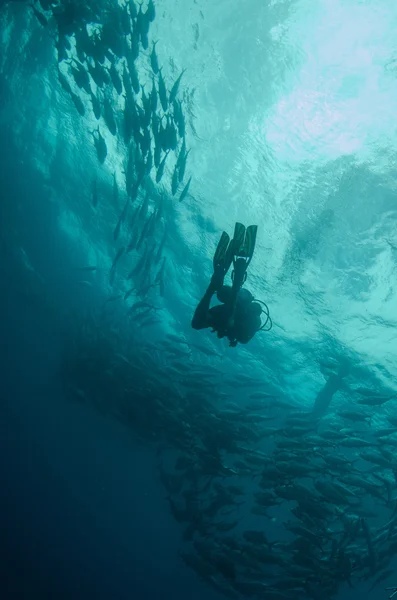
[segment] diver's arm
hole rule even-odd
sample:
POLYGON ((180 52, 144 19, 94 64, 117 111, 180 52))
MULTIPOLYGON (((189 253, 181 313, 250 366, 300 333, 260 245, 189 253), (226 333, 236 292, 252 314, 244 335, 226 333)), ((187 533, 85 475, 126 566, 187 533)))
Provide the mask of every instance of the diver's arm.
POLYGON ((210 308, 210 303, 213 296, 216 290, 212 282, 212 280, 196 309, 191 324, 194 329, 200 329, 205 328, 209 326, 208 317, 208 312, 210 308))

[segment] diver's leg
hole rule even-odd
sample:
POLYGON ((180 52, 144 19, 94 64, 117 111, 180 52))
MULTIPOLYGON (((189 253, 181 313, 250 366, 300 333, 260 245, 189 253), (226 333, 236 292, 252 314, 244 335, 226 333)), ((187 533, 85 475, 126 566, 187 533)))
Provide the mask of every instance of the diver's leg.
POLYGON ((212 297, 216 291, 212 282, 211 282, 196 309, 191 324, 194 329, 200 329, 205 328, 209 326, 208 317, 208 313, 210 308, 210 304, 212 297))

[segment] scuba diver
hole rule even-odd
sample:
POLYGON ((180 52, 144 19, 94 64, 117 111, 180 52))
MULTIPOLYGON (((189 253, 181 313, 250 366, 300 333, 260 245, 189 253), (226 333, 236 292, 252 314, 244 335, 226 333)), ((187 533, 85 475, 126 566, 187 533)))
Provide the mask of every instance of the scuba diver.
POLYGON ((246 270, 251 261, 255 246, 257 231, 257 225, 252 225, 246 228, 240 223, 236 223, 232 241, 227 233, 223 232, 215 252, 213 263, 214 272, 209 285, 203 297, 197 307, 192 320, 192 327, 196 330, 211 327, 212 331, 217 333, 218 338, 228 337, 230 346, 234 347, 239 343, 245 344, 251 340, 257 331, 262 330, 270 323, 269 328, 265 331, 270 331, 272 324, 267 305, 263 302, 256 300, 248 290, 242 288, 247 276, 246 270), (231 276, 233 285, 224 285, 224 278, 233 262, 233 268, 231 276), (222 304, 210 308, 211 299, 215 293, 222 304), (263 311, 267 318, 264 324, 261 323, 261 315, 263 311), (263 310, 261 304, 265 305, 265 310, 263 310))

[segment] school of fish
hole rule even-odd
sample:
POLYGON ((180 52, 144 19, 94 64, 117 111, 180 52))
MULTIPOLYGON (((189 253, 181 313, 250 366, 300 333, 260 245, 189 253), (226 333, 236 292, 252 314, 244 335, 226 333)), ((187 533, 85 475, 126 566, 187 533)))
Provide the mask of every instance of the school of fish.
MULTIPOLYGON (((213 349, 170 334, 155 343, 136 337, 133 344, 105 313, 87 315, 84 324, 75 322, 69 327, 69 344, 65 349, 62 373, 66 393, 71 400, 87 403, 102 413, 116 418, 132 430, 138 440, 157 445, 159 471, 171 513, 181 528, 181 558, 199 577, 230 598, 249 597, 268 600, 332 600, 341 588, 367 582, 368 589, 377 593, 382 582, 394 575, 392 563, 397 551, 397 419, 395 411, 395 392, 374 387, 359 387, 353 374, 338 378, 339 365, 331 360, 322 370, 328 380, 315 401, 304 407, 283 396, 281 391, 265 383, 265 375, 224 371, 221 357, 213 349), (342 399, 329 401, 337 389, 326 384, 337 379, 342 399)), ((137 302, 131 314, 138 337, 140 321, 156 311, 156 307, 137 302)))

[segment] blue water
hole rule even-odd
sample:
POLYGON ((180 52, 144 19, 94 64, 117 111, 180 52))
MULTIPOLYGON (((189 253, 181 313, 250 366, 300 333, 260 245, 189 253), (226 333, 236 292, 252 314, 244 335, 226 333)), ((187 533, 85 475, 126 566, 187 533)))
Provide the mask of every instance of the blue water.
POLYGON ((0 505, 3 557, 1 565, 2 597, 8 600, 36 597, 45 599, 60 598, 139 598, 216 597, 182 566, 178 560, 179 531, 171 520, 163 489, 157 477, 155 450, 137 445, 126 428, 100 416, 80 405, 72 405, 64 401, 57 376, 59 357, 59 341, 53 322, 21 300, 9 284, 1 298, 3 361, 1 384, 1 473, 2 491, 0 505))
POLYGON ((24 294, 24 281, 20 279, 9 246, 3 245, 0 267, 2 290, 0 299, 2 358, 0 397, 1 488, 0 505, 2 559, 1 563, 2 599, 11 600, 39 597, 43 599, 128 598, 217 598, 215 594, 181 564, 178 554, 180 534, 170 515, 165 493, 157 474, 157 448, 138 445, 126 427, 79 404, 65 402, 59 378, 61 355, 62 294, 66 291, 61 275, 62 257, 68 255, 66 240, 60 241, 54 229, 51 214, 40 213, 40 218, 35 217, 34 206, 40 203, 41 183, 27 167, 22 168, 8 138, 7 152, 2 144, 0 175, 2 190, 2 214, 7 213, 7 220, 2 220, 2 240, 6 239, 13 224, 13 211, 19 204, 23 212, 17 216, 19 230, 24 230, 25 242, 45 273, 52 274, 58 307, 50 312, 41 297, 35 298, 24 294), (50 254, 45 250, 49 242, 56 251, 50 254), (58 290, 55 286, 56 271, 58 290))
MULTIPOLYGON (((161 324, 141 334, 130 322, 126 327, 124 304, 118 304, 113 317, 140 353, 140 344, 172 332, 219 354, 216 364, 226 375, 250 372, 303 406, 311 406, 326 380, 320 366, 328 360, 348 359, 353 366, 349 386, 335 392, 334 403, 355 402, 353 385, 395 388, 395 301, 395 123, 397 88, 390 60, 395 56, 396 9, 382 2, 292 2, 246 3, 243 19, 241 3, 225 0, 210 5, 187 2, 177 8, 159 0, 154 30, 166 74, 174 80, 179 69, 187 65, 185 102, 189 117, 188 142, 192 149, 188 172, 194 176, 190 195, 179 205, 165 184, 157 193, 164 195, 168 227, 166 293, 155 298, 161 309, 161 324), (275 327, 269 335, 256 336, 249 346, 232 349, 206 332, 193 332, 189 326, 193 310, 210 277, 212 254, 221 230, 231 230, 236 220, 260 225, 257 246, 249 277, 249 289, 269 303, 275 327)), ((158 445, 140 441, 136 432, 85 405, 67 400, 60 376, 67 324, 102 306, 108 295, 125 291, 125 267, 112 290, 108 282, 108 270, 119 246, 114 243, 113 231, 119 212, 111 203, 113 172, 121 182, 124 165, 121 147, 108 135, 109 159, 100 171, 89 131, 95 124, 92 118, 80 119, 71 102, 61 93, 54 68, 51 37, 42 31, 22 1, 0 8, 2 43, 0 90, 0 335, 1 346, 0 409, 1 490, 0 499, 0 600, 46 599, 124 599, 216 600, 222 597, 185 567, 179 555, 181 532, 170 513, 165 490, 158 479, 158 445), (102 186, 99 208, 91 208, 91 183, 97 175, 102 186), (74 268, 90 264, 100 265, 96 274, 80 276, 74 268)), ((369 584, 342 585, 337 600, 381 600, 395 577, 368 593, 369 584)), ((197 365, 215 364, 204 352, 194 354, 197 365)), ((382 420, 382 410, 374 413, 373 428, 382 420)))

